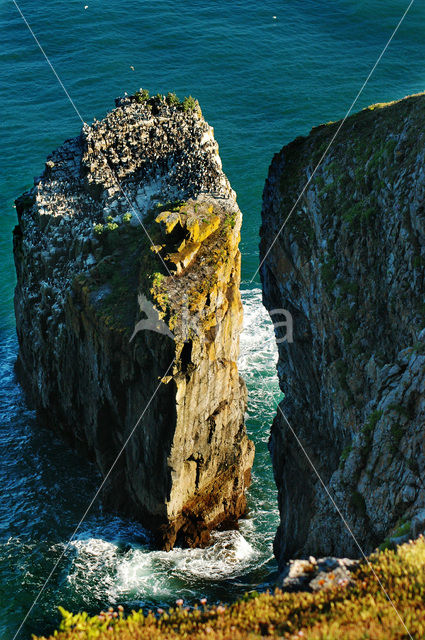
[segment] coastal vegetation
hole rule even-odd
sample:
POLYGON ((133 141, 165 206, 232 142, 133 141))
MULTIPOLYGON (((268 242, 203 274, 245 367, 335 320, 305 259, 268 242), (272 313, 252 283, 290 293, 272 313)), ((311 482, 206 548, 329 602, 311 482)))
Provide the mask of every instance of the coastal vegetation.
POLYGON ((121 606, 90 618, 86 613, 73 614, 61 609, 63 617, 60 627, 50 639, 60 640, 156 640, 180 638, 216 640, 274 638, 313 640, 385 640, 419 639, 425 636, 425 539, 421 536, 416 541, 407 543, 394 550, 386 549, 371 555, 368 563, 362 563, 354 572, 350 581, 342 581, 332 588, 312 592, 287 593, 277 590, 273 593, 249 593, 233 604, 208 606, 204 598, 193 608, 186 607, 181 599, 176 601, 176 606, 166 611, 160 609, 146 613, 134 611, 126 617, 121 606))
POLYGON ((151 97, 149 91, 141 88, 140 90, 136 91, 133 97, 134 101, 139 104, 145 104, 150 107, 153 107, 158 104, 165 103, 171 107, 178 107, 184 112, 192 111, 196 109, 200 110, 199 103, 196 99, 191 96, 187 96, 182 100, 173 92, 168 92, 165 96, 159 93, 151 97))

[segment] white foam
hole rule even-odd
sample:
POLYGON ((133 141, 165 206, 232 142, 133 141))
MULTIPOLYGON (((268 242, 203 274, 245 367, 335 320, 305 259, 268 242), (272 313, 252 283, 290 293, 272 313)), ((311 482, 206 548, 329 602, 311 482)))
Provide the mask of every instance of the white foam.
POLYGON ((240 338, 240 354, 238 365, 240 372, 247 384, 249 395, 248 408, 250 415, 255 414, 264 418, 264 429, 261 436, 268 439, 270 426, 276 407, 276 401, 280 394, 276 369, 277 351, 273 326, 269 315, 262 303, 262 294, 260 288, 241 290, 244 313, 243 331, 240 338), (268 421, 268 428, 265 426, 268 421))
POLYGON ((268 366, 271 358, 277 357, 277 351, 273 326, 269 315, 262 303, 262 298, 261 289, 256 288, 249 290, 242 290, 241 293, 244 311, 243 331, 240 340, 240 355, 238 366, 242 373, 247 373, 253 360, 267 361, 268 366))
POLYGON ((239 531, 213 532, 211 545, 205 549, 179 550, 174 550, 174 563, 176 573, 203 579, 218 580, 238 575, 251 564, 257 553, 253 547, 239 531))
POLYGON ((147 545, 146 532, 137 525, 109 517, 87 524, 87 529, 72 543, 73 557, 68 579, 75 590, 81 594, 90 591, 93 596, 113 603, 117 601, 138 604, 145 602, 169 602, 180 596, 191 599, 199 597, 208 582, 213 587, 228 580, 239 579, 269 562, 272 556, 272 541, 277 522, 277 503, 271 477, 267 480, 264 475, 264 467, 270 464, 266 444, 279 390, 275 365, 277 354, 272 323, 261 301, 261 289, 241 290, 244 309, 244 329, 241 336, 241 352, 239 367, 250 392, 248 430, 255 434, 257 449, 256 465, 262 469, 260 480, 256 480, 257 472, 254 464, 254 481, 250 497, 252 517, 241 520, 239 531, 213 531, 211 545, 204 549, 186 549, 176 548, 169 552, 153 550, 147 545), (272 504, 268 503, 273 492, 272 504))
POLYGON ((89 583, 92 594, 101 598, 106 596, 111 603, 124 598, 148 599, 153 597, 167 599, 175 597, 175 581, 186 583, 200 580, 205 581, 218 581, 241 575, 244 571, 256 563, 258 553, 239 531, 224 531, 212 533, 212 544, 204 549, 186 549, 176 548, 170 552, 160 551, 153 551, 145 547, 129 546, 124 552, 117 543, 94 537, 74 540, 72 546, 75 553, 68 579, 76 592, 83 592, 89 583))

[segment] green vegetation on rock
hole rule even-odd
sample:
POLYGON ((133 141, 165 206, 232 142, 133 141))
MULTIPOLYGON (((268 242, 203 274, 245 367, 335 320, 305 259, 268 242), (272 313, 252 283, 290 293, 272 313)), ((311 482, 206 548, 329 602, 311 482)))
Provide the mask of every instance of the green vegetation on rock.
POLYGON ((340 456, 340 468, 344 468, 343 467, 352 449, 352 445, 351 443, 345 447, 342 452, 340 456))

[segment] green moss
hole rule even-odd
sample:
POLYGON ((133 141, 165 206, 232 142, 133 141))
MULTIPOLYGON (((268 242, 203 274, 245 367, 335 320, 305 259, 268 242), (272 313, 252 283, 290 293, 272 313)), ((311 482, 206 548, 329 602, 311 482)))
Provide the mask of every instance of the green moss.
POLYGON ((388 139, 385 145, 386 153, 389 156, 393 155, 395 148, 397 145, 397 140, 393 138, 389 138, 391 139, 388 139))
POLYGON ((346 376, 348 371, 348 366, 346 362, 342 360, 336 360, 334 364, 336 370, 339 376, 346 376))
POLYGON ((341 292, 344 296, 348 296, 349 295, 355 297, 357 297, 359 290, 359 286, 357 282, 346 282, 340 279, 338 279, 336 283, 339 288, 340 288, 341 292))
POLYGON ((125 222, 126 224, 130 223, 130 222, 132 218, 132 213, 128 212, 124 214, 122 219, 124 224, 125 222))
POLYGON ((307 213, 301 210, 299 210, 294 212, 288 221, 288 225, 299 244, 306 248, 310 245, 314 237, 314 231, 310 220, 307 213))
POLYGON ((412 347, 412 351, 417 354, 421 355, 425 355, 425 342, 416 342, 412 347))
POLYGON ((423 267, 425 264, 425 259, 420 255, 415 255, 413 258, 412 263, 413 261, 413 266, 417 268, 423 267))
POLYGON ((336 264, 336 259, 328 255, 322 259, 320 268, 322 281, 327 292, 330 293, 332 292, 335 286, 336 282, 335 268, 336 264))
POLYGON ((90 271, 88 275, 78 277, 75 281, 78 289, 82 292, 86 291, 89 296, 87 302, 92 306, 93 310, 108 328, 131 333, 133 329, 138 307, 137 297, 140 281, 140 266, 144 255, 150 253, 149 243, 141 226, 133 227, 127 224, 119 225, 111 222, 104 225, 97 225, 94 230, 101 242, 100 248, 102 255, 97 263, 90 271))
POLYGON ((411 526, 411 522, 405 519, 401 519, 395 528, 392 532, 390 536, 386 537, 384 541, 378 547, 381 552, 387 549, 395 549, 395 544, 391 539, 396 539, 404 536, 410 533, 411 526))
POLYGON ((370 206, 366 206, 365 202, 357 202, 350 207, 346 209, 342 215, 343 220, 345 220, 352 228, 356 228, 363 220, 367 223, 371 221, 374 217, 376 213, 376 208, 370 206))
POLYGON ((324 188, 325 184, 324 178, 323 177, 320 173, 316 173, 316 174, 312 182, 312 184, 316 186, 319 190, 319 191, 324 188))
POLYGON ((152 279, 152 283, 154 287, 158 288, 161 287, 162 282, 163 283, 165 276, 164 274, 159 272, 155 272, 153 275, 152 279))
POLYGON ((337 185, 333 180, 327 182, 323 184, 318 194, 321 199, 325 196, 330 196, 332 197, 335 193, 337 189, 337 185))
POLYGON ((381 410, 374 410, 370 415, 366 423, 363 427, 361 432, 365 435, 369 435, 373 434, 374 431, 377 423, 383 415, 383 411, 381 410))
POLYGON ((233 229, 235 227, 237 216, 236 212, 232 212, 232 213, 227 214, 225 220, 225 225, 226 225, 233 229))
POLYGON ((350 504, 353 509, 360 515, 364 517, 366 514, 366 505, 365 500, 362 494, 358 491, 354 491, 351 495, 350 500, 350 504))
MULTIPOLYGON (((368 223, 375 217, 377 213, 377 209, 374 207, 366 207, 363 211, 361 217, 366 223, 368 223)), ((383 188, 382 184, 380 188, 383 188)))
POLYGON ((75 279, 75 289, 80 291, 82 300, 108 327, 131 334, 139 317, 138 294, 143 294, 152 302, 166 322, 176 322, 183 294, 187 295, 191 308, 197 311, 204 305, 211 290, 217 285, 218 271, 227 258, 227 242, 233 234, 229 231, 236 223, 236 214, 231 214, 226 218, 220 206, 214 214, 214 206, 199 204, 199 218, 214 219, 214 230, 201 241, 208 244, 208 249, 201 247, 202 261, 195 277, 190 272, 186 281, 185 272, 171 282, 166 265, 174 269, 175 255, 183 240, 187 240, 192 230, 179 223, 167 234, 161 221, 157 222, 158 215, 165 211, 179 212, 182 222, 187 215, 193 221, 194 205, 190 202, 179 201, 159 202, 149 210, 144 218, 144 229, 138 225, 130 225, 131 214, 124 214, 121 224, 110 222, 97 228, 99 232, 98 262, 91 269, 88 275, 75 279))
POLYGON ((349 393, 349 387, 347 381, 348 367, 347 363, 343 360, 339 359, 334 362, 334 367, 338 377, 338 381, 342 389, 349 393))
POLYGON ((362 455, 364 460, 367 457, 370 451, 374 432, 377 423, 384 413, 380 410, 374 410, 370 415, 367 421, 363 426, 361 431, 364 437, 364 443, 361 450, 362 455))
POLYGON ((340 468, 343 468, 348 457, 352 449, 352 444, 348 444, 343 450, 340 456, 340 468))
POLYGON ((159 203, 161 202, 156 203, 155 207, 148 212, 148 219, 151 220, 162 212, 165 211, 169 211, 176 212, 180 211, 183 206, 184 206, 185 202, 181 200, 174 200, 172 201, 168 201, 165 203, 159 203))
POLYGON ((389 405, 389 409, 394 411, 400 415, 409 418, 407 419, 411 419, 411 415, 408 409, 405 407, 399 404, 394 403, 394 404, 389 405))
POLYGON ((400 447, 400 443, 404 435, 405 431, 405 427, 398 423, 393 423, 390 428, 391 438, 391 442, 390 449, 391 453, 395 454, 399 452, 400 447))
POLYGON ((400 537, 409 534, 411 527, 411 522, 408 520, 403 520, 397 527, 394 532, 393 535, 395 537, 400 537))

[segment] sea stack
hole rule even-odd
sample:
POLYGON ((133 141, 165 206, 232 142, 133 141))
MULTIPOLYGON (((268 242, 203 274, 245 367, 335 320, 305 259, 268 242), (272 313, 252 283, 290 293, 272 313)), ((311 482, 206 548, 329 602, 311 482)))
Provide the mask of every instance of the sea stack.
POLYGON ((246 389, 236 366, 242 320, 239 248, 241 213, 222 167, 212 128, 204 120, 198 103, 190 97, 181 102, 172 94, 151 98, 143 90, 115 101, 117 107, 102 120, 84 126, 79 137, 68 140, 48 157, 44 171, 32 189, 15 201, 19 222, 14 231, 14 252, 17 276, 15 308, 19 348, 17 371, 42 424, 51 428, 96 463, 104 478, 124 447, 105 485, 102 498, 109 507, 137 519, 153 532, 159 547, 204 546, 213 527, 233 527, 246 509, 245 491, 249 484, 254 448, 245 430, 246 389))
MULTIPOLYGON (((425 313, 424 294, 425 272, 425 134, 422 127, 425 115, 425 95, 421 94, 394 103, 374 105, 347 119, 331 145, 340 123, 325 124, 283 148, 273 159, 263 195, 261 243, 263 297, 268 310, 286 308, 293 316, 294 341, 280 343, 278 369, 281 387, 285 394, 281 407, 364 552, 370 552, 376 545, 400 542, 420 533, 425 527, 425 439, 425 313), (281 233, 280 229, 330 143, 328 152, 281 233)), ((270 447, 279 497, 280 523, 275 542, 275 551, 281 568, 289 557, 310 555, 361 555, 358 547, 279 411, 272 427, 270 447)), ((283 339, 284 327, 277 334, 283 339)))

